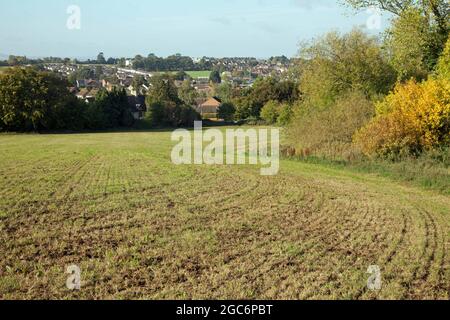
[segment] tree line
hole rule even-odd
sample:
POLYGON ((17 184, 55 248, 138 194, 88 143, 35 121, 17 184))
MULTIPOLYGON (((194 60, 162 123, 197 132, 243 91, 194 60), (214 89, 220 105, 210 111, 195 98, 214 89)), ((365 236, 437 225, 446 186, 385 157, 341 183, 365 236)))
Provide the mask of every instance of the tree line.
POLYGON ((100 130, 121 127, 129 127, 133 125, 134 121, 128 102, 125 90, 114 89, 110 92, 101 89, 94 102, 86 102, 79 99, 68 90, 69 84, 66 80, 53 73, 42 71, 35 68, 15 67, 0 75, 0 131, 18 131, 16 132, 59 130, 70 130, 74 131, 85 130, 100 130))
POLYGON ((211 70, 212 66, 211 62, 204 58, 198 62, 194 62, 192 58, 187 56, 183 56, 179 54, 172 55, 165 58, 156 56, 155 54, 149 54, 146 58, 138 54, 133 60, 133 68, 148 71, 162 72, 169 71, 181 71, 185 70, 194 71, 211 70))

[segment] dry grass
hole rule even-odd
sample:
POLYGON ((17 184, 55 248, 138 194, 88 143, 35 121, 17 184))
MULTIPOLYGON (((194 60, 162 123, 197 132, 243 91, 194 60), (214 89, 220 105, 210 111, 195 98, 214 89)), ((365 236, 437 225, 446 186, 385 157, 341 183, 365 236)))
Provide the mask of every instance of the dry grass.
POLYGON ((424 298, 449 299, 450 277, 448 245, 450 199, 442 195, 398 185, 385 179, 285 160, 277 177, 260 177, 258 167, 173 166, 170 161, 170 133, 154 132, 71 135, 0 135, 0 255, 0 298, 127 299, 205 298, 238 299, 357 299, 424 298), (65 267, 77 263, 82 269, 82 289, 78 292, 67 291, 65 267), (367 267, 377 263, 382 269, 383 287, 378 293, 366 290, 367 267))

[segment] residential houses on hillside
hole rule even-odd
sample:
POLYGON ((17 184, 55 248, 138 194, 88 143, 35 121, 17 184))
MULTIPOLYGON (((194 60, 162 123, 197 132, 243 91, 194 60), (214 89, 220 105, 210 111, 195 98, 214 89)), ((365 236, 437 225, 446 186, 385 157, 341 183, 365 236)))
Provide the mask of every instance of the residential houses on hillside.
MULTIPOLYGON (((142 119, 146 110, 145 103, 145 95, 150 89, 151 79, 155 73, 145 71, 119 67, 115 65, 86 65, 55 63, 44 64, 45 69, 59 74, 67 78, 74 77, 78 80, 71 80, 74 85, 69 90, 79 98, 88 102, 93 101, 98 93, 103 88, 111 92, 114 88, 122 88, 126 90, 131 110, 135 119, 142 119), (90 75, 94 78, 80 79, 84 75, 90 75), (141 81, 133 81, 138 77, 141 81)), ((289 59, 282 57, 277 57, 266 60, 260 60, 253 58, 206 58, 215 68, 222 71, 221 77, 223 81, 231 84, 236 88, 243 89, 252 86, 256 78, 270 76, 283 77, 289 67, 289 59)), ((199 77, 191 81, 192 86, 200 96, 195 107, 199 113, 209 118, 216 117, 218 108, 221 104, 221 100, 213 96, 214 90, 208 77, 199 77)), ((181 88, 183 81, 175 80, 175 85, 181 88)), ((130 67, 133 60, 129 60, 130 67)))

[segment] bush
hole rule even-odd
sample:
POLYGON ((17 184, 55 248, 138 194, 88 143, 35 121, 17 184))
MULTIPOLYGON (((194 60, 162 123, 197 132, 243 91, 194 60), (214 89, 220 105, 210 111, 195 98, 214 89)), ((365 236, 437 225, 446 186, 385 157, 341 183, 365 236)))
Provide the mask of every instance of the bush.
POLYGON ((418 154, 424 150, 428 150, 438 146, 448 144, 450 135, 450 80, 445 78, 435 79, 430 79, 420 84, 413 80, 403 84, 398 84, 393 92, 377 105, 377 117, 355 135, 354 141, 366 155, 395 156, 418 154))
POLYGON ((277 123, 280 126, 286 126, 290 124, 294 113, 292 104, 283 104, 281 107, 280 114, 278 118, 277 123))
POLYGON ((182 127, 184 126, 189 127, 193 126, 194 121, 201 119, 201 116, 192 107, 185 105, 177 105, 173 103, 166 101, 165 103, 161 102, 155 102, 149 105, 147 111, 145 115, 145 120, 153 127, 161 127, 165 126, 176 127, 182 127))
POLYGON ((235 106, 231 103, 223 103, 218 109, 217 117, 226 121, 233 121, 234 119, 235 114, 236 110, 235 106))
POLYGON ((298 106, 295 111, 294 117, 288 128, 288 134, 291 145, 295 146, 298 154, 305 155, 327 156, 334 159, 338 158, 353 157, 355 152, 352 148, 352 138, 355 132, 364 125, 368 123, 374 114, 374 105, 361 92, 355 91, 349 93, 338 99, 336 103, 331 106, 324 108, 320 108, 303 103, 298 106))
POLYGON ((272 125, 276 123, 279 117, 281 109, 280 105, 277 101, 271 100, 265 104, 261 111, 261 117, 267 124, 272 125))

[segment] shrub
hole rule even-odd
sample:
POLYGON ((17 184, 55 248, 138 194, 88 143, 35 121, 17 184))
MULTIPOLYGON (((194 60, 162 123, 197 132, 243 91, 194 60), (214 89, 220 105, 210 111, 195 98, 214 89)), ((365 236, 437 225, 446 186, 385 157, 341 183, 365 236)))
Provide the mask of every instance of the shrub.
POLYGON ((377 104, 377 117, 355 135, 354 141, 366 155, 396 156, 406 154, 416 154, 448 143, 450 135, 450 80, 445 78, 435 79, 431 78, 420 84, 413 80, 403 84, 398 84, 393 92, 386 97, 383 101, 377 104))
POLYGON ((149 105, 147 111, 145 115, 145 120, 153 127, 161 127, 165 126, 178 127, 189 127, 193 126, 194 121, 201 119, 199 113, 195 111, 192 107, 185 105, 177 105, 171 102, 166 101, 165 103, 161 102, 155 102, 149 105))
POLYGON ((349 93, 338 99, 336 103, 331 106, 324 108, 309 105, 305 102, 297 106, 293 120, 288 129, 288 135, 291 143, 296 149, 298 154, 309 155, 324 156, 332 158, 343 158, 349 152, 353 154, 351 147, 353 134, 362 126, 368 123, 374 114, 374 105, 360 92, 356 91, 349 93))
POLYGON ((276 123, 280 114, 280 105, 277 101, 271 100, 265 104, 261 111, 261 117, 266 123, 271 125, 276 123))
POLYGON ((278 118, 277 123, 280 126, 285 126, 289 125, 293 116, 293 108, 292 104, 283 104, 281 107, 280 113, 278 118))
POLYGON ((232 103, 224 103, 218 108, 218 112, 217 117, 226 121, 233 121, 235 115, 236 109, 232 103))

